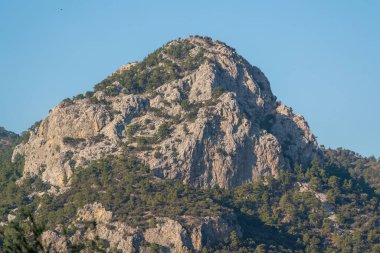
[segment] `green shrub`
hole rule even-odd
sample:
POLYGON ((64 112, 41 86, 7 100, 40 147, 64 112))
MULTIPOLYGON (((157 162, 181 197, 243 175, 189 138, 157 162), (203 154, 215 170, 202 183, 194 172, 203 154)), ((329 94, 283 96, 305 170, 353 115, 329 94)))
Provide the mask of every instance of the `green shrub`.
POLYGON ((158 159, 162 157, 162 153, 158 151, 157 150, 154 154, 154 156, 157 160, 158 159))
POLYGON ((136 141, 138 145, 138 147, 141 147, 146 145, 155 143, 155 138, 153 137, 140 136, 136 138, 136 141))
POLYGON ((73 146, 77 146, 82 143, 86 141, 86 139, 82 138, 65 137, 64 137, 63 139, 63 143, 67 145, 73 146))
POLYGON ((224 92, 224 89, 219 86, 215 88, 212 92, 212 98, 216 99, 220 97, 224 92))
POLYGON ((78 100, 83 99, 86 97, 82 94, 79 94, 75 96, 74 95, 73 100, 78 100))
POLYGON ((92 144, 95 144, 100 142, 104 140, 107 137, 103 134, 98 134, 94 136, 92 136, 89 138, 89 142, 92 144))
POLYGON ((161 124, 158 129, 156 135, 159 141, 160 140, 161 140, 167 137, 168 137, 171 132, 170 125, 167 123, 165 122, 161 124))
POLYGON ((143 61, 132 66, 128 69, 121 72, 116 72, 95 86, 95 91, 102 91, 111 96, 116 95, 120 92, 113 84, 115 82, 119 82, 125 89, 127 93, 135 93, 133 94, 143 93, 147 91, 153 92, 155 88, 159 87, 163 84, 174 80, 183 77, 187 71, 192 71, 201 65, 205 61, 204 52, 201 50, 194 58, 190 54, 190 50, 195 46, 187 42, 175 44, 170 46, 162 47, 146 57, 143 61), (166 55, 172 58, 172 61, 163 56, 166 55))
POLYGON ((74 103, 72 99, 68 98, 66 98, 62 101, 64 105, 70 105, 74 103))
POLYGON ((168 55, 176 59, 183 59, 188 55, 190 50, 194 48, 195 46, 187 42, 183 42, 183 43, 174 44, 168 47, 165 51, 168 55))
POLYGON ((21 137, 20 138, 22 143, 27 143, 29 141, 30 137, 30 133, 29 131, 25 131, 21 133, 21 137))
POLYGON ((133 137, 140 128, 140 125, 138 124, 132 124, 128 125, 128 126, 126 130, 126 133, 129 138, 133 138, 133 137))
POLYGON ((181 108, 186 111, 187 110, 189 109, 189 101, 187 99, 183 99, 181 102, 181 108))

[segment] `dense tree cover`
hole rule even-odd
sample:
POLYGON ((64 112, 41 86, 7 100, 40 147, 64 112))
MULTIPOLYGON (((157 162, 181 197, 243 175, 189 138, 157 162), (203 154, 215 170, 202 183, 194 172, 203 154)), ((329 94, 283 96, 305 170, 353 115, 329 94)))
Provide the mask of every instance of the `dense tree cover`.
MULTIPOLYGON (((258 219, 266 225, 272 228, 276 232, 264 232, 259 235, 268 237, 258 241, 268 249, 271 245, 270 241, 274 233, 280 233, 276 238, 281 238, 282 233, 284 240, 294 245, 293 250, 300 250, 308 252, 377 252, 380 248, 379 220, 380 216, 379 209, 379 197, 363 181, 359 181, 351 177, 346 170, 338 167, 334 164, 327 164, 322 167, 315 163, 305 171, 298 165, 295 173, 283 173, 279 180, 269 179, 267 181, 244 185, 233 191, 233 207, 239 208, 240 212, 253 219, 258 219), (299 182, 308 183, 310 191, 300 192, 296 186, 299 182), (326 193, 328 203, 322 203, 316 197, 315 193, 326 193), (334 212, 337 216, 336 220, 327 218, 333 214, 328 212, 334 212), (330 204, 333 211, 324 209, 326 204, 330 204)), ((245 217, 241 223, 245 225, 245 236, 249 236, 251 231, 258 232, 245 217)))
MULTIPOLYGON (((78 168, 70 180, 71 189, 57 196, 48 194, 40 195, 29 195, 34 192, 46 191, 49 187, 37 177, 27 178, 25 183, 19 186, 15 182, 21 176, 23 164, 21 156, 15 164, 10 162, 11 148, 1 153, 0 188, 2 195, 0 199, 0 217, 3 222, 9 213, 33 213, 36 223, 16 223, 26 218, 19 215, 7 228, 0 228, 0 243, 5 235, 4 246, 8 247, 16 242, 24 243, 24 247, 38 247, 40 223, 47 229, 63 223, 65 233, 74 233, 66 225, 75 217, 78 208, 95 201, 101 202, 107 209, 114 211, 114 218, 142 228, 156 225, 154 216, 162 216, 178 219, 185 214, 198 217, 235 214, 242 229, 242 237, 234 232, 219 244, 209 248, 205 248, 203 252, 365 252, 380 252, 380 228, 379 196, 362 178, 350 174, 348 169, 341 166, 342 162, 327 162, 323 165, 315 161, 308 169, 297 165, 293 171, 283 172, 278 179, 273 178, 244 185, 230 191, 216 188, 199 190, 173 180, 163 180, 154 176, 154 172, 137 159, 130 157, 109 157, 92 163, 85 168, 78 168), (322 202, 317 198, 317 194, 325 196, 326 201, 322 202), (301 183, 307 190, 300 191, 301 183), (11 211, 17 207, 18 211, 11 211)), ((87 242, 86 247, 101 248, 101 242, 87 242)), ((152 244, 152 252, 158 252, 160 247, 152 244)))
POLYGON ((188 42, 183 42, 163 47, 150 54, 141 62, 135 64, 125 70, 116 72, 95 86, 95 91, 103 91, 109 95, 117 95, 120 91, 120 86, 114 85, 115 82, 124 87, 127 93, 142 93, 146 91, 152 91, 156 88, 167 82, 183 77, 184 74, 197 68, 203 63, 206 58, 204 56, 204 51, 199 51, 196 55, 192 56, 190 52, 195 46, 188 42))
POLYGON ((23 166, 24 162, 22 157, 18 156, 14 164, 11 161, 14 146, 18 144, 21 140, 17 135, 8 140, 7 145, 3 145, 0 149, 0 191, 1 195, 0 200, 0 222, 5 220, 3 219, 11 210, 16 208, 24 203, 25 196, 22 187, 18 187, 16 184, 16 180, 20 178, 22 174, 23 166))
POLYGON ((5 253, 23 252, 32 253, 44 252, 48 252, 43 246, 41 236, 45 228, 41 224, 36 222, 33 214, 29 212, 25 211, 21 213, 18 218, 10 223, 4 233, 5 240, 2 248, 5 253))
POLYGON ((195 190, 174 180, 162 180, 155 178, 149 168, 135 159, 117 159, 110 157, 94 163, 83 169, 78 169, 71 180, 71 189, 58 197, 46 195, 34 204, 38 205, 42 202, 42 207, 38 211, 39 216, 48 227, 53 228, 57 223, 66 224, 69 218, 73 217, 76 213, 77 208, 94 201, 100 202, 108 209, 114 211, 117 219, 126 221, 130 224, 142 227, 149 226, 153 214, 157 216, 164 216, 174 218, 183 215, 205 216, 216 214, 227 213, 229 210, 222 207, 206 197, 207 193, 202 190, 195 190))
POLYGON ((15 139, 19 136, 18 135, 12 132, 8 131, 3 127, 0 127, 0 139, 15 139))
MULTIPOLYGON (((0 152, 4 149, 5 149, 9 146, 13 146, 15 142, 19 139, 19 136, 16 134, 12 132, 8 131, 3 127, 0 127, 0 152)), ((0 158, 1 160, 1 156, 0 158)))
POLYGON ((372 186, 376 188, 378 193, 380 194, 380 156, 377 160, 374 156, 364 157, 352 151, 341 148, 336 149, 325 149, 324 152, 327 158, 331 161, 335 163, 344 168, 347 168, 353 177, 358 178, 362 177, 372 186))

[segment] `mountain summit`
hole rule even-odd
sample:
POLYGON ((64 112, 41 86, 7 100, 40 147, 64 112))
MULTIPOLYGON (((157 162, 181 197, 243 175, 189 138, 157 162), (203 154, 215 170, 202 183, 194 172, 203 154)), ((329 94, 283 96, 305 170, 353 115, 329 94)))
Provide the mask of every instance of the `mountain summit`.
POLYGON ((42 179, 52 185, 62 187, 70 184, 70 179, 74 170, 107 155, 122 155, 126 151, 145 161, 158 177, 180 180, 189 185, 202 188, 217 186, 224 188, 232 188, 247 182, 270 176, 278 177, 280 170, 289 170, 296 164, 309 165, 312 160, 321 156, 316 140, 303 117, 292 112, 291 108, 280 103, 272 93, 268 80, 258 68, 251 65, 232 48, 221 42, 205 37, 197 36, 170 42, 149 55, 141 62, 131 63, 121 67, 96 86, 94 91, 65 100, 51 111, 48 116, 31 130, 29 141, 15 148, 14 156, 21 153, 25 158, 25 166, 24 175, 41 175, 42 179))
POLYGON ((156 252, 370 252, 380 252, 380 190, 371 187, 380 185, 377 171, 380 166, 380 161, 373 158, 364 158, 352 152, 341 149, 329 150, 319 147, 304 118, 276 100, 266 76, 224 43, 205 37, 194 36, 189 38, 171 41, 148 56, 142 61, 124 65, 95 86, 94 90, 63 101, 49 112, 48 117, 33 125, 22 137, 0 129, 0 252, 156 252))

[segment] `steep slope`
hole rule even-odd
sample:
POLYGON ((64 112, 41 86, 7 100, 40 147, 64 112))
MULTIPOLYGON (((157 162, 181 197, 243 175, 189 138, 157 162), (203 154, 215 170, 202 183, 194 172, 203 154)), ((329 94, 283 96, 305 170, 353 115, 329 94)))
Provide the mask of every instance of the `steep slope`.
POLYGON ((16 140, 12 145, 19 143, 15 149, 8 145, 4 157, 0 158, 0 240, 0 251, 9 252, 372 252, 380 252, 380 225, 379 196, 366 182, 349 171, 358 158, 350 155, 347 163, 345 155, 320 149, 304 118, 276 100, 271 91, 269 83, 261 71, 248 63, 231 48, 223 43, 204 37, 195 36, 170 42, 150 55, 141 62, 126 64, 97 85, 94 91, 65 100, 52 110, 47 117, 30 128, 29 132, 16 140))
POLYGON ((197 187, 218 186, 224 188, 231 188, 253 180, 269 176, 278 177, 280 170, 290 170, 294 164, 308 165, 315 158, 319 158, 321 154, 316 141, 303 117, 295 114, 290 109, 276 100, 271 91, 268 80, 258 68, 252 66, 232 49, 223 43, 197 36, 170 42, 140 62, 125 65, 95 87, 95 93, 88 93, 84 96, 78 96, 73 100, 67 99, 51 111, 47 117, 35 128, 30 132, 30 138, 27 143, 19 145, 15 150, 14 155, 20 154, 25 157, 25 175, 41 175, 42 179, 54 186, 64 187, 69 182, 74 170, 107 155, 121 155, 123 150, 127 150, 149 164, 155 175, 162 178, 179 179, 185 183, 197 187))

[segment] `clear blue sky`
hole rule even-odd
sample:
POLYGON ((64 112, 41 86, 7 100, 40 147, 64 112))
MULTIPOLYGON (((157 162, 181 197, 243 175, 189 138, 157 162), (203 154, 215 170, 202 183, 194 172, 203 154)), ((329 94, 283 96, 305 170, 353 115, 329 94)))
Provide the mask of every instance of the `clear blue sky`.
POLYGON ((207 35, 227 43, 253 64, 261 68, 271 82, 273 91, 277 97, 307 119, 320 144, 330 147, 345 147, 365 155, 380 156, 380 98, 380 1, 224 1, 220 0, 210 1, 198 0, 186 1, 127 1, 27 0, 0 0, 0 125, 19 133, 47 115, 48 111, 63 99, 92 89, 93 85, 100 81, 122 64, 132 61, 141 60, 149 53, 170 40, 194 34, 207 35))

